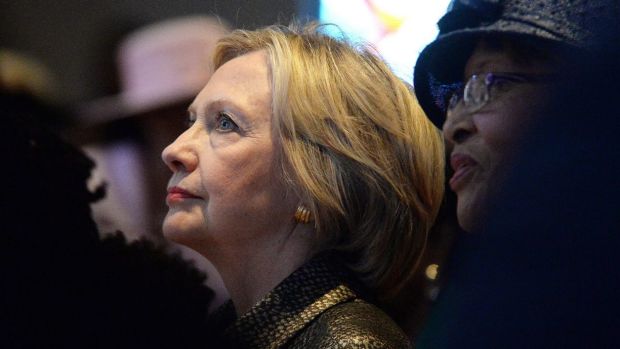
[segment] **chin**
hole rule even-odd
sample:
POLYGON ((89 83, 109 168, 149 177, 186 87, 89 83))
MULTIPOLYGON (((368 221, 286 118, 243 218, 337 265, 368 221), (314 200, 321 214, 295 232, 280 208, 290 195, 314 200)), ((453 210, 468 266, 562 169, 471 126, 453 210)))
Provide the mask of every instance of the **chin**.
POLYGON ((473 232, 475 229, 475 225, 473 221, 469 216, 462 214, 457 214, 458 223, 462 230, 466 232, 473 232))
POLYGON ((488 202, 489 196, 488 178, 479 178, 478 180, 468 184, 466 187, 457 192, 457 218, 460 226, 464 231, 471 232, 476 231, 482 227, 486 221, 487 217, 488 202))
POLYGON ((168 213, 164 220, 162 227, 163 235, 166 240, 190 247, 198 240, 200 239, 200 224, 190 217, 183 217, 183 215, 168 213))
POLYGON ((459 197, 457 203, 457 217, 459 224, 462 229, 467 232, 473 232, 481 226, 481 224, 485 218, 483 212, 483 205, 477 200, 467 200, 467 198, 463 198, 459 197))

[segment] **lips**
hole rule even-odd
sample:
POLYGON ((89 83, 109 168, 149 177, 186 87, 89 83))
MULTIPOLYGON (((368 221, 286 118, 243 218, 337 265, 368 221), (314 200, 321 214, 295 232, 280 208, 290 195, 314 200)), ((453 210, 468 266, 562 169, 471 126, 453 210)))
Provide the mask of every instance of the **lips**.
POLYGON ((451 166, 454 171, 454 173, 449 182, 451 189, 456 192, 463 187, 471 176, 475 167, 477 163, 473 158, 467 155, 458 153, 454 153, 451 155, 450 162, 451 166))
POLYGON ((179 202, 190 199, 203 199, 199 196, 195 195, 188 191, 182 188, 178 187, 175 186, 168 189, 168 194, 166 198, 166 201, 169 205, 173 203, 179 202))

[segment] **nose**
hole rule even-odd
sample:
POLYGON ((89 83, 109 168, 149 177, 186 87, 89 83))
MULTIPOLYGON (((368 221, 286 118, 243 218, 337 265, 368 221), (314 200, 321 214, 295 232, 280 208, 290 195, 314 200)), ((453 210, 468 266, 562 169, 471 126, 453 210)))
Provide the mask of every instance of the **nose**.
POLYGON ((170 168, 172 172, 177 172, 181 171, 189 173, 196 169, 198 162, 198 157, 192 145, 192 142, 188 134, 188 130, 177 137, 177 139, 167 146, 162 153, 162 159, 166 165, 170 168))
POLYGON ((464 142, 476 133, 476 127, 473 121, 472 113, 466 111, 461 104, 454 109, 447 112, 445 120, 442 129, 443 134, 445 139, 451 143, 456 144, 460 144, 464 142))

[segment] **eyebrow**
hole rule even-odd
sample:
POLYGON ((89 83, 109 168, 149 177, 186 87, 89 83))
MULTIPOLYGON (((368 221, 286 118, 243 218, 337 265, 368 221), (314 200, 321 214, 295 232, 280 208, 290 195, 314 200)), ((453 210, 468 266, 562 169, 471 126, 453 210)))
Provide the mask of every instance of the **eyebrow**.
POLYGON ((188 112, 195 115, 200 115, 199 111, 206 115, 215 111, 221 110, 225 111, 230 110, 233 117, 238 121, 249 125, 250 123, 245 110, 237 104, 230 100, 225 98, 219 98, 208 102, 204 108, 198 108, 193 104, 188 107, 188 112))
POLYGON ((467 81, 473 74, 479 74, 489 72, 490 72, 494 69, 489 69, 488 66, 491 65, 491 67, 494 63, 493 59, 485 58, 481 59, 483 60, 478 61, 475 65, 471 66, 471 70, 470 73, 467 73, 467 66, 463 66, 463 81, 467 81))

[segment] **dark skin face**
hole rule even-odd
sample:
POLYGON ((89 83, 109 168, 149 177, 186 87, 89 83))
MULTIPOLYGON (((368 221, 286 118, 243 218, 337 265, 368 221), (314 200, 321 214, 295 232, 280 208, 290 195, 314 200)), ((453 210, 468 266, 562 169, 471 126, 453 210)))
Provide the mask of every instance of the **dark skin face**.
MULTIPOLYGON (((499 183, 503 169, 508 164, 522 134, 527 128, 531 121, 540 116, 549 92, 549 85, 534 83, 519 83, 508 86, 481 109, 474 112, 466 112, 463 108, 457 107, 447 115, 443 127, 443 133, 451 153, 451 162, 455 173, 450 182, 450 186, 457 195, 457 217, 462 228, 467 231, 473 231, 484 219, 489 196, 499 183)), ((466 63, 463 75, 464 82, 472 75, 493 72, 514 73, 539 75, 552 73, 552 66, 541 61, 525 63, 517 59, 506 50, 491 45, 481 40, 477 45, 466 63)))

